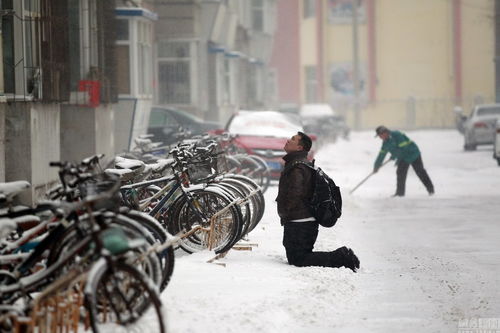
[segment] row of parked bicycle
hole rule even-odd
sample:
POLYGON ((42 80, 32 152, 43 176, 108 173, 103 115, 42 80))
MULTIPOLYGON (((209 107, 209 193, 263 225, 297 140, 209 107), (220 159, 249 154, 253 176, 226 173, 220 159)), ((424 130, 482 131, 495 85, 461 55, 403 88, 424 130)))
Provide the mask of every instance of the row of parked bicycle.
POLYGON ((253 168, 246 167, 249 159, 244 156, 229 156, 223 147, 228 147, 229 137, 212 138, 208 137, 186 140, 169 150, 168 158, 158 158, 159 148, 146 137, 137 138, 138 148, 128 155, 139 159, 117 156, 107 168, 101 169, 102 156, 93 156, 78 163, 54 162, 50 165, 59 168, 60 184, 47 194, 48 200, 42 201, 34 207, 15 206, 14 197, 30 186, 28 182, 22 181, 0 184, 0 332, 23 332, 30 329, 41 332, 55 332, 64 329, 78 331, 126 331, 165 332, 165 326, 159 294, 168 284, 174 268, 174 249, 179 247, 190 253, 208 249, 218 254, 225 253, 257 226, 264 212, 264 199, 261 185, 268 186, 264 171, 254 159, 253 168), (231 173, 227 171, 239 171, 253 176, 231 173))

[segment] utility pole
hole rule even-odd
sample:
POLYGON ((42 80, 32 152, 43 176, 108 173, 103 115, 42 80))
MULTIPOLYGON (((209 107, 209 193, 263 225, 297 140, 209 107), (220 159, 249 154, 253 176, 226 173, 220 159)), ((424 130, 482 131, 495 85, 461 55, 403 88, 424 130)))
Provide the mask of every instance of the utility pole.
POLYGON ((500 103, 500 0, 495 0, 494 7, 495 16, 494 14, 495 37, 495 53, 494 57, 495 67, 495 99, 497 103, 500 103))
POLYGON ((360 129, 360 123, 361 117, 360 112, 361 112, 360 108, 359 95, 360 94, 359 87, 359 59, 358 36, 358 10, 359 0, 352 0, 352 26, 353 36, 352 40, 353 46, 353 81, 354 103, 353 107, 354 117, 354 129, 360 129))

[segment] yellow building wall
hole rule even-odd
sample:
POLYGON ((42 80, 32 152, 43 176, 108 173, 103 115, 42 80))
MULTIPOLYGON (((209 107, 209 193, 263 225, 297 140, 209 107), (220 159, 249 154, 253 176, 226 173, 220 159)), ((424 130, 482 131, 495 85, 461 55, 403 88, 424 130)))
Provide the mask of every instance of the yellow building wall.
POLYGON ((301 20, 300 29, 300 65, 301 69, 300 71, 301 85, 300 83, 301 91, 301 96, 300 100, 303 101, 305 100, 305 66, 316 66, 318 57, 317 50, 318 41, 317 38, 317 17, 310 17, 312 18, 303 19, 301 20))
MULTIPOLYGON (((401 128, 444 127, 454 127, 454 116, 452 109, 455 104, 454 95, 453 18, 452 1, 436 0, 375 0, 376 86, 376 103, 368 103, 368 56, 367 21, 360 22, 358 31, 360 68, 366 83, 361 114, 361 128, 372 128, 380 124, 401 128)), ((470 2, 462 2, 462 74, 464 105, 479 94, 490 100, 493 95, 494 86, 493 41, 493 2, 488 0, 475 0, 474 6, 469 6, 470 2)), ((352 61, 352 26, 348 24, 331 25, 327 23, 325 52, 327 72, 331 63, 348 62, 352 61)), ((348 122, 352 125, 354 120, 352 106, 337 111, 346 115, 348 122)), ((327 75, 324 86, 327 92, 332 93, 327 75)))
POLYGON ((462 10, 462 20, 463 32, 462 41, 463 95, 464 99, 462 105, 466 114, 470 112, 475 103, 484 103, 494 102, 495 98, 495 83, 494 50, 494 1, 488 0, 475 0, 473 5, 468 1, 463 1, 462 10))

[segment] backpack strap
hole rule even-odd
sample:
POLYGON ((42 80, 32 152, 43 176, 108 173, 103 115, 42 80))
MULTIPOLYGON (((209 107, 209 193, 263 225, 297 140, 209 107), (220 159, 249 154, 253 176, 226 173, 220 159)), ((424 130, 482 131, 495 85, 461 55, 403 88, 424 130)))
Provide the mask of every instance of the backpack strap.
POLYGON ((297 161, 294 161, 288 166, 283 170, 283 174, 284 174, 290 171, 291 169, 300 164, 304 165, 308 167, 313 170, 315 170, 314 164, 314 160, 312 164, 311 163, 300 160, 297 161))

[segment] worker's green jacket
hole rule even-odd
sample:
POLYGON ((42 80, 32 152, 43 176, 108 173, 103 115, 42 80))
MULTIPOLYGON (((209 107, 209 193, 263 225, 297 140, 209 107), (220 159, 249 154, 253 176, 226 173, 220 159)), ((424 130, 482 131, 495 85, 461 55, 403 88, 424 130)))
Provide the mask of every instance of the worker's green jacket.
POLYGON ((390 135, 388 139, 383 142, 382 147, 378 155, 374 165, 374 169, 378 169, 382 164, 387 153, 387 152, 391 152, 391 159, 397 159, 396 163, 402 160, 410 164, 416 160, 420 155, 419 147, 404 134, 398 131, 390 131, 390 135))

